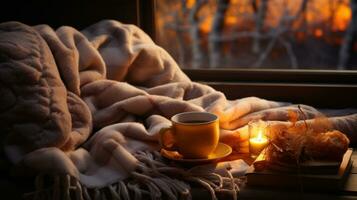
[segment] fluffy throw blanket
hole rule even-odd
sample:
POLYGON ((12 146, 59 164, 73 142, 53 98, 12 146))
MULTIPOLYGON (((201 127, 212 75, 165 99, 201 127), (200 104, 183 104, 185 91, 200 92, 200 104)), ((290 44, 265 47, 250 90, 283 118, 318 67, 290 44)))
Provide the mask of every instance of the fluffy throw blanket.
MULTIPOLYGON (((114 197, 131 193, 128 188, 139 198, 144 190, 136 183, 124 183, 123 180, 134 178, 148 184, 146 189, 159 198, 163 190, 166 197, 175 198, 178 194, 187 196, 189 187, 184 183, 157 172, 176 174, 183 180, 199 182, 208 187, 222 188, 226 181, 231 181, 230 187, 235 189, 236 183, 233 177, 227 175, 228 179, 215 178, 219 181, 203 182, 208 179, 191 172, 183 171, 178 172, 161 162, 159 156, 148 152, 158 148, 157 139, 159 130, 170 125, 170 117, 177 113, 187 111, 206 111, 216 113, 220 117, 221 141, 228 143, 237 151, 247 151, 246 124, 253 119, 261 119, 275 121, 287 121, 289 111, 299 109, 296 105, 271 101, 252 97, 231 101, 226 99, 225 95, 206 85, 193 82, 183 73, 167 52, 158 46, 141 30, 135 26, 107 20, 93 25, 81 31, 65 26, 55 30, 45 24, 32 27, 16 22, 0 23, 0 125, 2 146, 7 157, 13 164, 18 175, 31 175, 48 174, 54 177, 53 184, 60 184, 69 190, 74 184, 78 198, 87 197, 100 198, 99 188, 109 187, 109 192, 114 197), (88 194, 87 188, 93 189, 94 193, 88 194), (73 184, 72 179, 78 181, 73 184)), ((353 144, 356 140, 357 114, 330 118, 331 125, 349 135, 353 144)), ((321 114, 315 109, 308 106, 302 106, 306 116, 312 119, 321 114)), ((44 185, 38 179, 37 185, 40 189, 44 185)), ((211 178, 216 173, 210 173, 211 178)))

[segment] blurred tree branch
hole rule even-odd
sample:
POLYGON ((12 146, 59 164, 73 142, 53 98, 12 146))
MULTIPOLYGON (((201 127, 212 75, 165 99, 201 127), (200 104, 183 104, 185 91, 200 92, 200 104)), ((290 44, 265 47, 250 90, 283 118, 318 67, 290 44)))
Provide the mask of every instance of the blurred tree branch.
MULTIPOLYGON (((261 0, 260 3, 259 10, 258 8, 257 12, 255 19, 256 18, 255 22, 256 20, 255 32, 256 30, 257 34, 261 34, 263 29, 264 22, 267 10, 267 6, 268 0, 261 0)), ((260 51, 260 37, 255 37, 253 41, 253 45, 252 48, 253 53, 259 53, 260 51)))
POLYGON ((204 54, 203 54, 201 37, 200 28, 200 21, 198 15, 198 13, 207 1, 208 0, 196 0, 194 4, 189 13, 189 21, 190 27, 189 32, 191 37, 192 43, 192 66, 195 68, 202 66, 204 62, 204 54))
POLYGON ((344 37, 343 42, 340 49, 339 56, 338 69, 344 69, 346 68, 349 61, 352 53, 353 53, 353 46, 356 41, 357 35, 357 0, 350 0, 350 5, 352 13, 352 18, 350 22, 344 37))
POLYGON ((216 11, 212 25, 211 31, 209 35, 209 42, 210 62, 210 67, 217 67, 221 65, 222 65, 222 60, 223 54, 222 44, 223 42, 216 39, 223 35, 224 24, 225 20, 225 15, 229 6, 230 2, 230 0, 217 0, 217 7, 216 11))

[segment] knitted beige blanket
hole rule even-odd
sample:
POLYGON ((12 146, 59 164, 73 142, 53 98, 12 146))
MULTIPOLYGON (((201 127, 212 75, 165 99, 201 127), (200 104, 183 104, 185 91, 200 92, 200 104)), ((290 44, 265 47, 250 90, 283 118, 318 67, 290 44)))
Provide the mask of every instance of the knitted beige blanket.
MULTIPOLYGON (((229 174, 220 175, 215 172, 200 174, 185 170, 177 172, 177 168, 172 168, 163 162, 154 152, 158 149, 157 134, 161 128, 170 126, 170 117, 177 113, 188 111, 206 111, 215 113, 220 117, 221 140, 232 146, 236 151, 247 151, 246 123, 253 119, 284 121, 288 119, 287 111, 296 110, 298 106, 251 97, 232 101, 226 99, 225 95, 206 85, 193 82, 183 73, 167 52, 158 46, 139 28, 114 21, 105 20, 80 31, 66 25, 55 30, 46 25, 32 27, 16 22, 0 23, 0 125, 2 144, 5 154, 14 166, 17 175, 48 175, 52 177, 53 188, 62 188, 65 192, 53 189, 51 193, 57 198, 61 196, 71 197, 70 191, 74 190, 77 198, 105 198, 100 195, 110 194, 114 198, 127 198, 132 195, 139 199, 144 194, 157 198, 164 197, 174 199, 180 196, 189 197, 189 187, 184 181, 197 182, 208 188, 214 197, 217 190, 236 193, 238 181, 229 174), (106 192, 100 192, 100 188, 108 188, 106 192), (135 182, 122 182, 129 179, 135 182)), ((342 116, 330 119, 333 126, 350 135, 353 143, 355 139, 357 115, 342 116)), ((313 118, 321 114, 315 109, 308 106, 302 106, 307 117, 313 118)), ((39 190, 43 189, 43 179, 39 178, 36 185, 39 190)), ((33 193, 37 197, 44 197, 42 193, 33 193)))

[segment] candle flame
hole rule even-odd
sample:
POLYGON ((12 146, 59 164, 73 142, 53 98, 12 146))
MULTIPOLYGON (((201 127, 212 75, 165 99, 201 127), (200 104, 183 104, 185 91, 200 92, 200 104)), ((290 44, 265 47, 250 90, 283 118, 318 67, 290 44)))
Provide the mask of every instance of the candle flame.
POLYGON ((262 141, 263 139, 263 135, 262 130, 259 130, 258 132, 257 139, 258 141, 262 141))
POLYGON ((323 32, 322 29, 317 29, 314 31, 314 35, 318 38, 323 36, 323 32))

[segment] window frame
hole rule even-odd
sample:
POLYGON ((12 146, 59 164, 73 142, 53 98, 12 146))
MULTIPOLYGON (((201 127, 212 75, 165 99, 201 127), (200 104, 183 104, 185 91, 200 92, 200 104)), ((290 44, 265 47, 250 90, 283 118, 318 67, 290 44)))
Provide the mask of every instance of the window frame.
POLYGON ((136 16, 137 22, 136 24, 148 34, 153 40, 154 42, 156 39, 156 33, 155 31, 156 27, 155 18, 155 14, 156 0, 136 0, 136 9, 137 11, 136 16))
MULTIPOLYGON (((208 68, 190 69, 192 68, 181 68, 186 75, 193 81, 201 82, 209 85, 225 94, 229 100, 251 96, 255 96, 267 99, 297 103, 307 104, 318 107, 327 108, 336 108, 357 107, 357 70, 324 70, 290 69, 263 69, 257 68, 253 69, 231 68, 220 68, 212 69, 208 68)), ((155 10, 156 0, 138 0, 141 16, 138 18, 142 20, 138 24, 155 40, 156 38, 155 31, 155 10)))

